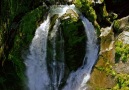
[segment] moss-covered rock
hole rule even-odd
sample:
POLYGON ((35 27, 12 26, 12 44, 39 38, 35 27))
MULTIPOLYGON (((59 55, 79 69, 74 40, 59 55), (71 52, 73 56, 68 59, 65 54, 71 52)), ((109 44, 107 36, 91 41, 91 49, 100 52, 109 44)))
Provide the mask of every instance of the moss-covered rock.
POLYGON ((129 47, 128 49, 129 45, 127 44, 123 44, 121 43, 123 42, 120 41, 116 42, 116 59, 115 57, 116 62, 122 61, 123 62, 127 62, 127 61, 129 58, 129 51, 128 53, 129 49, 129 47))
POLYGON ((117 20, 119 24, 117 28, 116 29, 117 31, 121 30, 120 31, 119 33, 118 31, 116 35, 115 46, 115 59, 116 63, 114 67, 114 69, 117 74, 115 76, 116 85, 113 87, 113 90, 119 90, 117 89, 125 90, 129 89, 128 87, 129 85, 128 79, 129 81, 129 74, 128 76, 129 72, 129 34, 128 30, 129 30, 127 27, 129 26, 128 24, 128 20, 127 18, 129 17, 124 17, 126 18, 123 18, 119 20, 117 20), (123 33, 120 33, 121 31, 123 33))
POLYGON ((93 8, 93 6, 92 1, 88 0, 74 0, 73 2, 75 5, 80 11, 81 12, 87 17, 85 18, 88 18, 90 22, 92 22, 97 32, 98 37, 100 34, 100 26, 96 20, 97 20, 97 17, 96 12, 93 8))
POLYGON ((122 32, 123 31, 129 31, 129 16, 122 18, 114 21, 113 28, 115 33, 118 34, 122 32))
POLYGON ((83 60, 85 52, 85 48, 84 50, 85 46, 86 38, 83 25, 80 20, 76 21, 72 21, 71 19, 65 19, 67 20, 63 20, 61 25, 62 31, 63 29, 63 34, 65 42, 64 45, 65 43, 65 55, 66 63, 70 70, 71 72, 71 70, 75 70, 80 66, 82 65, 83 60))
POLYGON ((128 42, 129 36, 128 38, 129 34, 129 31, 128 33, 129 27, 128 20, 129 16, 122 18, 115 21, 113 25, 114 31, 115 33, 116 31, 116 44, 115 42, 116 48, 116 60, 115 58, 116 62, 123 61, 124 62, 128 60, 128 48, 129 40, 128 42))
POLYGON ((25 0, 1 0, 0 3, 1 10, 0 11, 1 15, 0 13, 1 20, 0 18, 0 80, 0 89, 3 90, 23 90, 24 88, 23 80, 24 78, 24 69, 25 69, 23 61, 21 57, 22 52, 23 48, 26 48, 30 42, 33 35, 31 35, 34 31, 38 22, 37 20, 41 20, 42 15, 44 12, 44 11, 43 7, 39 7, 42 3, 41 0, 38 1, 34 0, 27 1, 25 0), (32 30, 32 31, 30 30, 31 28, 32 30), (25 30, 20 30, 23 29, 25 30), (39 8, 37 8, 38 6, 39 8), (23 24, 24 22, 24 26, 23 24), (35 9, 36 8, 38 9, 35 9), (30 27, 27 27, 28 26, 30 27), (27 33, 29 34, 26 34, 27 33), (28 36, 25 36, 26 35, 28 36))
POLYGON ((115 49, 116 47, 116 57, 115 58, 116 62, 122 61, 123 62, 127 62, 127 61, 129 58, 129 32, 125 31, 123 32, 118 36, 115 44, 116 45, 115 49))
POLYGON ((97 89, 105 89, 109 88, 113 90, 120 90, 118 89, 124 90, 128 89, 128 84, 129 86, 128 79, 129 79, 127 74, 129 73, 128 71, 129 69, 128 64, 129 66, 128 59, 129 61, 128 52, 129 37, 128 28, 128 17, 124 17, 126 18, 119 19, 115 21, 113 26, 113 30, 109 30, 111 29, 111 27, 106 29, 101 29, 101 36, 100 34, 101 40, 100 53, 97 64, 95 66, 91 75, 91 78, 89 82, 90 88, 94 88, 93 89, 97 87, 97 89), (114 30, 115 34, 114 36, 113 32, 114 30), (115 31, 114 29, 115 27, 115 31), (115 40, 114 38, 115 36, 115 40))
POLYGON ((85 14, 88 19, 92 22, 94 22, 95 21, 97 17, 95 12, 93 8, 92 7, 92 2, 88 0, 75 0, 74 3, 75 4, 77 8, 79 8, 80 11, 85 14))
MULTIPOLYGON (((23 82, 25 80, 25 76, 24 73, 25 67, 23 59, 23 50, 25 54, 26 49, 27 50, 29 46, 29 44, 30 44, 33 37, 36 29, 39 23, 38 21, 41 20, 43 20, 43 13, 44 15, 46 11, 43 7, 39 7, 34 10, 31 10, 33 11, 27 13, 22 19, 19 27, 19 31, 18 31, 14 41, 14 45, 9 54, 8 59, 9 60, 12 62, 13 62, 16 73, 16 77, 17 75, 20 80, 19 82, 23 82)), ((22 83, 21 86, 23 87, 25 86, 22 86, 22 83)))

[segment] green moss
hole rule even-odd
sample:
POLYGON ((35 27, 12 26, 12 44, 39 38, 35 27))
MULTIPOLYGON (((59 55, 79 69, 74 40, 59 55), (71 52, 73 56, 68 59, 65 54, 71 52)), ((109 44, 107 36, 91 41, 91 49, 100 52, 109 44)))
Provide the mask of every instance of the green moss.
POLYGON ((86 17, 92 22, 94 22, 97 18, 95 11, 92 7, 92 2, 88 0, 75 0, 74 3, 77 8, 79 8, 82 13, 85 13, 86 17))
POLYGON ((123 62, 127 62, 127 61, 129 57, 129 45, 127 44, 123 44, 122 41, 117 41, 115 44, 115 48, 116 46, 115 51, 116 49, 115 58, 116 62, 119 62, 121 60, 123 62))
POLYGON ((65 55, 66 63, 70 70, 75 70, 80 66, 82 65, 83 60, 85 52, 85 46, 86 38, 84 29, 83 25, 80 20, 78 21, 74 21, 70 19, 66 19, 68 20, 63 20, 61 24, 61 27, 63 31, 63 35, 65 40, 64 47, 65 45, 65 55))
POLYGON ((19 27, 19 31, 18 31, 14 41, 14 45, 10 53, 9 54, 8 59, 12 61, 15 67, 17 75, 22 81, 25 80, 24 72, 25 68, 24 62, 22 56, 25 52, 25 50, 27 50, 29 46, 29 44, 30 44, 33 37, 36 29, 38 25, 37 24, 38 22, 36 21, 40 20, 45 12, 45 9, 43 7, 39 7, 37 8, 34 10, 33 10, 25 15, 22 19, 19 27))
POLYGON ((95 29, 97 30, 97 34, 99 37, 100 33, 100 27, 96 20, 97 20, 97 16, 95 10, 93 8, 92 2, 89 0, 74 0, 74 2, 73 2, 78 9, 87 17, 85 18, 88 18, 90 22, 92 22, 95 27, 95 29))
POLYGON ((117 20, 115 20, 113 26, 113 28, 116 33, 120 33, 121 32, 120 27, 120 22, 117 20))
MULTIPOLYGON (((129 88, 129 75, 128 74, 118 73, 113 69, 113 65, 112 65, 108 62, 106 62, 105 67, 102 67, 98 66, 100 67, 95 67, 96 69, 102 72, 105 72, 107 75, 108 77, 109 75, 112 76, 112 80, 113 78, 116 82, 115 86, 110 89, 102 89, 103 90, 128 90, 129 88)), ((101 90, 101 89, 100 89, 100 90, 101 90)))
POLYGON ((117 74, 115 78, 117 83, 116 86, 114 86, 112 90, 128 90, 129 88, 129 75, 128 74, 124 74, 120 73, 121 74, 117 74))
POLYGON ((103 16, 103 17, 107 17, 108 15, 108 13, 106 9, 106 6, 104 5, 101 12, 103 16))
POLYGON ((76 6, 76 7, 81 8, 82 6, 82 2, 79 0, 75 0, 74 2, 76 6))

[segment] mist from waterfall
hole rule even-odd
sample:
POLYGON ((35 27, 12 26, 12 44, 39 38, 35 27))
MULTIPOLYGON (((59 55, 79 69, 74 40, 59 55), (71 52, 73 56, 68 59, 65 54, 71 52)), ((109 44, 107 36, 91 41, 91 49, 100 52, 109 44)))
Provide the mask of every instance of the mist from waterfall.
POLYGON ((54 6, 50 8, 49 14, 47 18, 37 29, 35 33, 35 35, 30 46, 29 52, 26 59, 25 60, 26 70, 26 74, 28 81, 28 89, 31 90, 60 90, 59 87, 61 84, 62 79, 64 76, 65 66, 64 43, 64 39, 62 33, 63 32, 59 29, 60 23, 60 17, 65 14, 68 9, 72 9, 75 13, 79 14, 80 17, 79 18, 81 19, 84 26, 87 39, 86 44, 86 53, 83 61, 83 65, 76 70, 75 73, 73 70, 70 74, 67 80, 66 79, 66 84, 62 90, 86 90, 87 87, 86 84, 90 77, 90 75, 92 68, 96 61, 97 60, 98 52, 97 38, 94 27, 91 22, 90 22, 76 9, 74 5, 69 5, 71 6, 65 5, 59 5, 61 6, 57 7, 54 6), (51 31, 49 31, 51 17, 56 14, 58 14, 58 18, 56 19, 51 31), (48 41, 51 45, 51 49, 52 49, 50 53, 50 57, 51 58, 47 57, 48 52, 47 51, 47 45, 48 41), (58 55, 60 55, 59 59, 55 57, 58 55), (58 38, 58 45, 56 42, 58 38))

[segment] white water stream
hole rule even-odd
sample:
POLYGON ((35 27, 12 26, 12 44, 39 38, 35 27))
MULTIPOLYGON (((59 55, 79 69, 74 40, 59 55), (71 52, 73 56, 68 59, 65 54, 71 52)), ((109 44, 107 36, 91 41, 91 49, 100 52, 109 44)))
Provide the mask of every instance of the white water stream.
POLYGON ((63 79, 65 66, 64 49, 61 48, 64 48, 64 41, 62 35, 58 28, 60 24, 60 22, 57 18, 55 24, 53 27, 51 35, 50 33, 52 47, 53 49, 53 53, 51 62, 49 65, 49 66, 51 70, 51 74, 49 74, 49 72, 47 68, 47 59, 46 61, 47 53, 47 45, 48 33, 50 25, 50 17, 58 13, 59 17, 66 13, 67 9, 72 9, 75 13, 80 14, 80 19, 81 19, 85 29, 86 37, 87 35, 86 49, 86 53, 84 59, 83 65, 79 68, 78 68, 76 72, 71 72, 68 79, 66 80, 67 82, 63 89, 64 90, 86 90, 87 87, 86 84, 90 77, 90 75, 93 65, 94 65, 97 58, 98 52, 97 38, 94 27, 93 27, 92 23, 91 23, 82 15, 77 10, 73 5, 70 6, 60 6, 56 8, 50 10, 50 15, 48 15, 47 20, 44 21, 37 30, 36 29, 35 35, 30 46, 30 52, 27 57, 25 61, 26 66, 27 70, 26 71, 26 75, 28 79, 28 89, 31 90, 60 90, 58 86, 62 83, 61 82, 62 77, 63 79), (59 51, 61 54, 59 55, 61 55, 58 61, 56 59, 56 54, 57 56, 56 49, 56 36, 57 32, 60 32, 59 38, 60 37, 61 39, 59 40, 63 43, 60 43, 59 51))
POLYGON ((35 33, 35 35, 30 46, 30 52, 25 61, 25 64, 27 68, 26 73, 28 80, 28 86, 29 90, 48 90, 50 81, 48 74, 46 60, 46 52, 47 42, 47 38, 50 22, 50 17, 48 16, 46 21, 43 21, 45 22, 41 24, 40 27, 38 27, 35 33))
POLYGON ((90 75, 92 68, 95 63, 96 59, 97 61, 98 51, 97 38, 94 27, 93 27, 92 23, 88 21, 89 20, 84 17, 84 16, 80 16, 81 19, 85 28, 85 32, 87 37, 86 48, 86 53, 83 61, 83 65, 75 72, 72 72, 69 77, 67 81, 67 84, 63 90, 86 90, 87 87, 86 84, 90 77, 90 75))

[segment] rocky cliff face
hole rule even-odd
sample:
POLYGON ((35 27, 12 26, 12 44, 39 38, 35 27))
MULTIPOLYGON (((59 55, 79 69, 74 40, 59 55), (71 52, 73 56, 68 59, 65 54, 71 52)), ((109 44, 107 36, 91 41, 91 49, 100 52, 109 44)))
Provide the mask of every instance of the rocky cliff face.
POLYGON ((127 81, 129 76, 127 75, 129 72, 129 66, 128 68, 129 62, 129 49, 128 51, 129 43, 129 35, 128 28, 129 24, 128 20, 128 16, 117 20, 116 20, 112 27, 103 28, 101 29, 101 33, 100 38, 101 36, 100 47, 100 51, 98 60, 95 66, 91 75, 91 78, 89 82, 89 88, 90 90, 99 89, 106 89, 110 88, 115 89, 124 89, 122 90, 128 89, 128 87, 129 83, 127 81), (126 81, 121 81, 124 80, 126 81))

